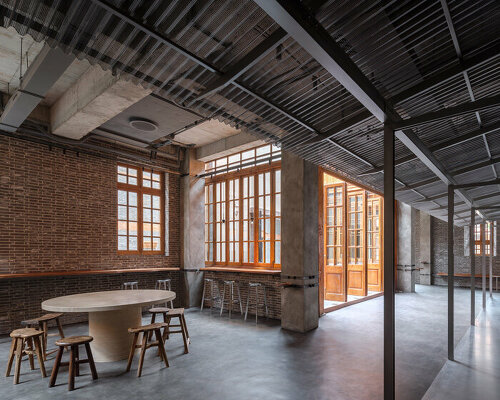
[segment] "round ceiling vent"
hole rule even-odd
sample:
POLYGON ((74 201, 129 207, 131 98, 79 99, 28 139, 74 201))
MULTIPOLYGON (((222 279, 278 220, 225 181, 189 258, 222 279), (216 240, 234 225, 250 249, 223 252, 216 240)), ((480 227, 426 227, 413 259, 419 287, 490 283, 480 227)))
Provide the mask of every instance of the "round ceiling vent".
POLYGON ((152 132, 157 130, 158 129, 158 125, 153 121, 142 118, 135 117, 131 117, 129 120, 129 125, 135 129, 140 131, 147 132, 152 132))

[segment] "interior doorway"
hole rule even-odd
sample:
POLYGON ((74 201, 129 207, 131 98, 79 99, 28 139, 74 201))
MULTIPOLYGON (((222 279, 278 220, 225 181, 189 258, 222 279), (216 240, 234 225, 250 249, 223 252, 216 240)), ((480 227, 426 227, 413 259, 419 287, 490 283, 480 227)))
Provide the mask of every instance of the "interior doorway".
POLYGON ((323 183, 320 187, 321 192, 320 223, 321 227, 320 254, 320 308, 324 313, 380 295, 383 291, 382 228, 382 217, 383 201, 382 197, 365 189, 340 179, 323 171, 320 181, 323 183))

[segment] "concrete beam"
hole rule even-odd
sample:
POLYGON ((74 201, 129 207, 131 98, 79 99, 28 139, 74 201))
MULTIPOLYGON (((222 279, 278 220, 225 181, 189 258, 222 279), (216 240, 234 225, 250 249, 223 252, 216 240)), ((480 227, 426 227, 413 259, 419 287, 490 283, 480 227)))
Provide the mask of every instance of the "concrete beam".
POLYGON ((138 101, 150 94, 151 90, 122 79, 108 71, 104 71, 100 66, 94 65, 87 70, 72 87, 67 90, 50 109, 52 133, 73 139, 79 139, 138 101))
POLYGON ((265 144, 263 140, 258 139, 253 135, 247 132, 242 132, 237 134, 200 147, 196 149, 196 160, 206 162, 219 158, 265 144))
POLYGON ((9 100, 0 118, 0 128, 6 131, 15 132, 44 98, 45 95, 73 61, 75 56, 68 55, 58 48, 54 49, 47 45, 45 45, 35 59, 28 69, 22 80, 20 87, 9 100))

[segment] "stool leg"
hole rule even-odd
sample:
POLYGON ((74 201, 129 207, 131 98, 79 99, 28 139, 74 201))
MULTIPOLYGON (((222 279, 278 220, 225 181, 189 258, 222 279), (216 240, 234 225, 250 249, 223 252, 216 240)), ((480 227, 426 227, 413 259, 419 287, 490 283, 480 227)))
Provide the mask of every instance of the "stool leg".
POLYGON ((60 364, 64 348, 63 347, 59 347, 54 364, 51 375, 49 385, 49 387, 53 387, 55 385, 60 364))
POLYGON ((95 364, 90 346, 90 344, 89 343, 85 343, 85 347, 89 364, 91 371, 93 381, 94 380, 98 379, 98 375, 96 369, 95 364))
POLYGON ((267 297, 267 293, 266 288, 267 287, 263 286, 264 298, 264 302, 265 308, 266 318, 268 318, 268 310, 267 297))
POLYGON ((61 322, 60 322, 59 318, 60 317, 56 318, 56 322, 60 337, 63 338, 64 338, 64 334, 61 322))
POLYGON ((44 362, 44 356, 43 356, 41 343, 40 336, 38 336, 33 338, 35 350, 40 368, 42 376, 42 377, 46 377, 47 376, 45 367, 44 362))
POLYGON ((250 293, 251 289, 249 286, 247 296, 246 308, 244 320, 246 321, 247 319, 248 311, 249 307, 250 293))
POLYGON ((142 373, 142 369, 145 355, 146 351, 147 343, 147 336, 149 335, 143 334, 143 337, 141 347, 141 351, 139 361, 138 369, 137 373, 137 377, 140 377, 142 373))
POLYGON ((44 361, 47 361, 47 343, 48 331, 48 327, 47 322, 43 322, 42 324, 43 328, 43 353, 44 361))
POLYGON ((255 312, 256 310, 256 325, 258 322, 258 307, 259 303, 258 296, 258 286, 255 287, 256 291, 256 302, 255 304, 256 308, 255 312))
POLYGON ((156 329, 155 332, 156 339, 158 343, 158 348, 160 355, 160 356, 164 361, 167 368, 169 367, 167 356, 162 338, 161 334, 160 329, 156 329))
POLYGON ((166 313, 163 313, 163 322, 167 324, 166 328, 165 326, 164 328, 163 335, 163 341, 168 340, 170 331, 169 332, 170 326, 170 322, 171 318, 168 317, 166 313))
POLYGON ((132 362, 136 347, 138 339, 138 332, 134 333, 134 336, 128 359, 127 368, 126 367, 126 372, 129 372, 131 367, 132 362))
POLYGON ((71 346, 70 349, 69 371, 68 382, 68 390, 70 391, 74 390, 75 367, 75 346, 71 346))
POLYGON ((222 294, 221 305, 220 316, 222 316, 224 306, 224 302, 226 285, 224 283, 223 288, 222 294))
POLYGON ((233 294, 234 290, 232 283, 229 288, 230 290, 230 300, 228 308, 229 312, 229 319, 231 319, 231 314, 233 307, 234 298, 233 294))
POLYGON ((79 363, 80 359, 79 354, 79 347, 78 345, 74 347, 75 359, 75 376, 80 376, 80 372, 79 363))
POLYGON ((30 369, 32 370, 36 369, 34 367, 34 358, 33 353, 34 349, 33 346, 33 342, 32 338, 27 338, 26 341, 27 350, 29 351, 28 353, 28 357, 30 365, 30 369))
POLYGON ((241 300, 241 296, 240 287, 241 286, 237 285, 238 297, 239 304, 240 308, 240 314, 243 315, 243 308, 241 300))
POLYGON ((186 323, 185 316, 186 315, 182 314, 182 322, 183 322, 186 333, 187 339, 188 337, 188 341, 190 344, 190 337, 188 331, 187 325, 186 323))
POLYGON ((8 377, 10 376, 10 373, 13 361, 15 356, 15 352, 17 345, 17 338, 12 338, 8 361, 7 366, 6 372, 5 376, 8 377))
POLYGON ((203 309, 205 297, 206 287, 206 283, 204 282, 202 295, 202 299, 200 309, 200 313, 203 309))
POLYGON ((14 376, 14 383, 17 384, 19 383, 19 379, 20 369, 22 357, 22 351, 24 347, 24 339, 20 338, 19 337, 17 341, 16 354, 16 358, 14 376))
POLYGON ((183 321, 183 317, 181 314, 179 317, 179 325, 181 326, 181 330, 183 338, 184 346, 184 354, 185 354, 189 353, 188 346, 188 340, 184 322, 183 321))
MULTIPOLYGON (((173 300, 170 301, 170 306, 173 310, 174 307, 173 304, 173 300)), ((168 290, 171 291, 171 284, 169 280, 168 285, 168 290)))
MULTIPOLYGON (((151 319, 151 324, 155 323, 156 315, 156 313, 153 313, 151 319)), ((151 340, 153 332, 151 331, 147 333, 149 341, 150 340, 151 340)))

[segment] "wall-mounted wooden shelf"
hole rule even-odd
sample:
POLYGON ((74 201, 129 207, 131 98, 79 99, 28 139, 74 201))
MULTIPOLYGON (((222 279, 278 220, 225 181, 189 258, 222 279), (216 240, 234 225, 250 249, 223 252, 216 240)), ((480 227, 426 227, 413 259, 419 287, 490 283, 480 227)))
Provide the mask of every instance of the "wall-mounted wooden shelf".
POLYGON ((168 268, 147 268, 125 269, 112 269, 90 270, 59 271, 36 272, 24 273, 0 274, 0 279, 27 278, 52 277, 68 276, 87 275, 119 274, 124 273, 142 273, 155 272, 174 271, 178 271, 181 269, 177 267, 172 267, 168 268))
POLYGON ((266 274, 277 275, 281 274, 281 270, 273 269, 264 269, 252 268, 230 267, 224 267, 207 267, 199 269, 203 271, 226 272, 245 273, 262 274, 266 274))
MULTIPOLYGON (((469 273, 458 273, 454 274, 454 277, 471 277, 471 274, 469 273)), ((446 273, 437 273, 436 276, 448 276, 448 274, 446 273)), ((476 274, 475 276, 476 278, 480 278, 483 276, 480 274, 476 274)), ((489 277, 489 275, 486 275, 486 277, 489 277)))

